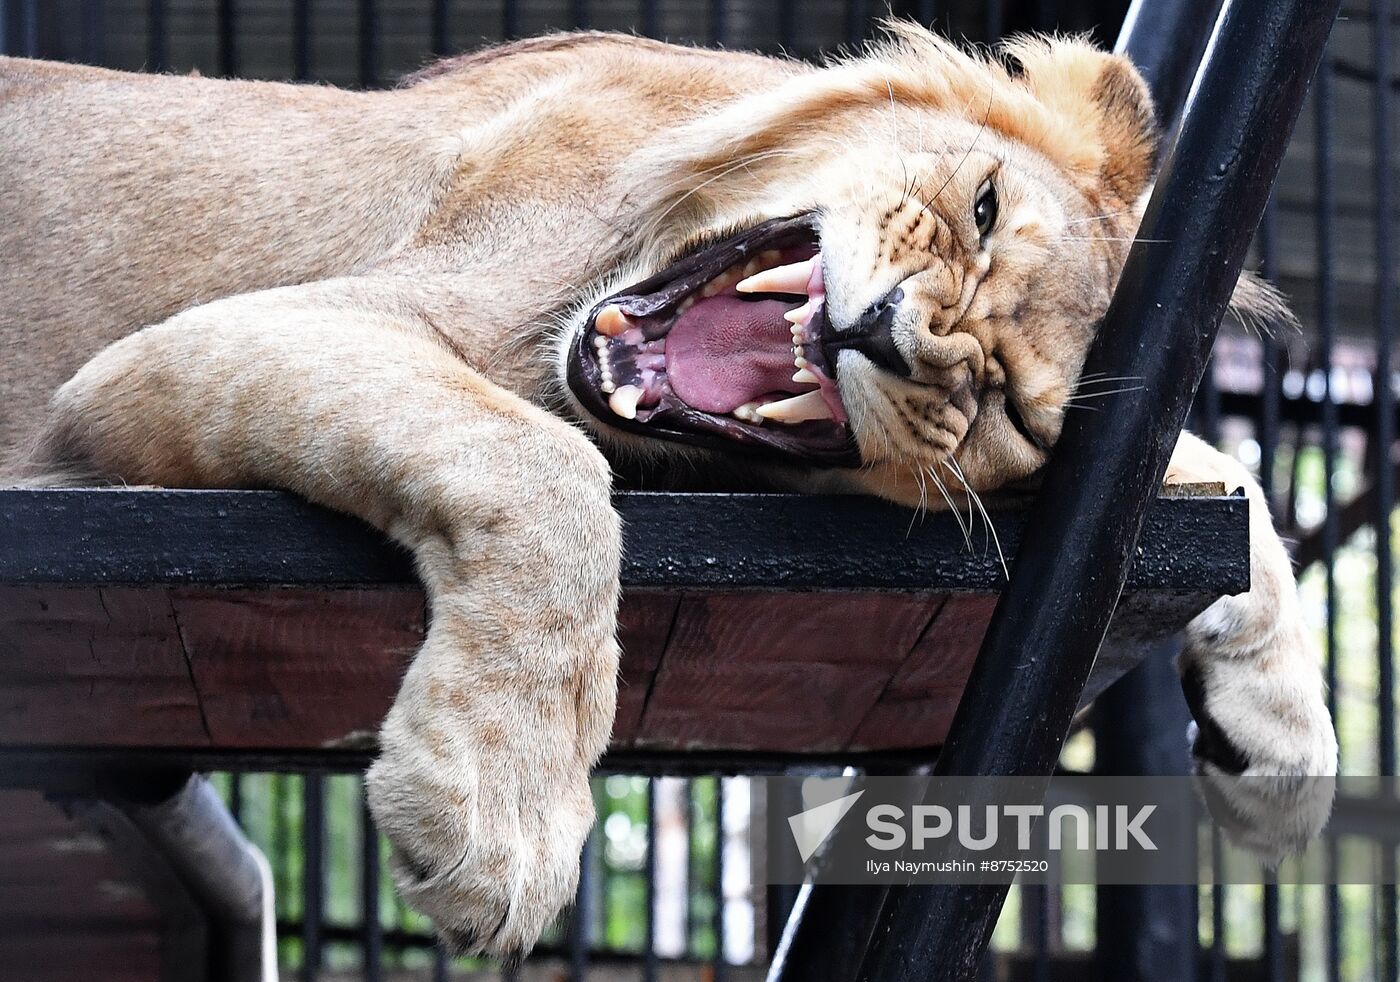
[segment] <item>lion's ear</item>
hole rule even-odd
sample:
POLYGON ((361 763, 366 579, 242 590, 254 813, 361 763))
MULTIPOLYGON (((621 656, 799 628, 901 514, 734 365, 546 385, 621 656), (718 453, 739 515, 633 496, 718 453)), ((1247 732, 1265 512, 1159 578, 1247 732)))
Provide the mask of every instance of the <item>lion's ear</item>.
POLYGON ((1159 141, 1159 131, 1154 108, 1148 88, 1139 73, 1124 56, 1112 56, 1106 61, 1092 95, 1100 115, 1098 128, 1106 151, 1102 171, 1104 180, 1121 200, 1132 204, 1152 181, 1156 170, 1159 141))
POLYGON ((1080 140, 1094 145, 1077 147, 1072 157, 1080 161, 1095 160, 1094 176, 1104 191, 1131 205, 1147 187, 1156 172, 1159 133, 1153 103, 1145 81, 1126 57, 1107 53, 1083 41, 1057 38, 1046 42, 1024 41, 1009 43, 1006 53, 1016 64, 1023 82, 1042 103, 1065 119, 1064 138, 1080 140))

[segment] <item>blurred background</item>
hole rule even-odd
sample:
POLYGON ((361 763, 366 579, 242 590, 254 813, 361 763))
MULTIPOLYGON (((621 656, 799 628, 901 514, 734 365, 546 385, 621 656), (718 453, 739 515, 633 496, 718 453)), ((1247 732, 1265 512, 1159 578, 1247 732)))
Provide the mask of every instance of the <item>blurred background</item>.
MULTIPOLYGON (((1397 80, 1388 52, 1397 12, 1388 0, 1347 0, 1257 239, 1253 264, 1285 289, 1302 320, 1302 331, 1271 338, 1227 323, 1195 408, 1194 427, 1257 471, 1293 548, 1309 616, 1324 649, 1345 774, 1396 773, 1393 542, 1396 417, 1391 351, 1395 326, 1394 161, 1390 152, 1397 80)), ((0 51, 121 68, 381 87, 439 57, 517 37, 573 27, 630 31, 689 44, 717 44, 813 59, 871 35, 884 4, 836 0, 593 0, 510 2, 462 0, 0 0, 0 51)), ((760 979, 792 900, 791 891, 761 885, 763 784, 743 776, 738 760, 714 773, 681 773, 659 761, 649 774, 606 773, 594 781, 600 820, 585 856, 578 903, 516 976, 523 979, 760 979)), ((503 972, 486 962, 447 959, 434 945, 427 921, 404 908, 390 888, 384 849, 363 808, 359 775, 318 772, 217 774, 232 811, 272 861, 276 882, 281 959, 290 976, 312 979, 495 979, 503 972)), ((1184 956, 1161 977, 1206 980, 1397 980, 1397 913, 1394 887, 1204 887, 1164 899, 1162 930, 1185 934, 1184 956)), ((986 979, 1111 979, 1109 947, 1137 944, 1113 931, 1114 891, 1071 885, 1013 888, 982 973, 986 979)), ((1185 766, 1185 710, 1174 684, 1159 673, 1122 684, 1065 750, 1065 770, 1113 772, 1124 767, 1124 742, 1140 743, 1131 761, 1156 760, 1164 774, 1185 766), (1146 734, 1132 716, 1156 721, 1146 734)), ((900 0, 892 11, 972 43, 1030 30, 1086 32, 1111 45, 1127 7, 1127 0, 900 0)), ((1396 854, 1366 842, 1354 846, 1393 870, 1396 854)), ((1219 853, 1219 842, 1205 841, 1203 855, 1219 853)))

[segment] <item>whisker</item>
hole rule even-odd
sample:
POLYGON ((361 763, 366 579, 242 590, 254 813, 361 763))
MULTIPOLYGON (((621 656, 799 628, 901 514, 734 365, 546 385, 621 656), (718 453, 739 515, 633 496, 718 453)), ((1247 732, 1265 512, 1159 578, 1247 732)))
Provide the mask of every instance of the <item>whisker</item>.
POLYGON ((943 192, 960 171, 961 168, 976 147, 987 126, 993 102, 993 94, 989 90, 987 106, 977 133, 968 148, 964 153, 956 166, 931 199, 923 205, 922 211, 930 214, 929 209, 939 198, 943 192))
POLYGON ((1074 225, 1097 221, 1102 221, 1107 220, 1130 213, 1126 210, 1122 210, 1116 212, 1106 213, 1079 219, 1075 219, 1065 222, 1066 225, 1074 225))
POLYGON ((996 529, 979 495, 971 489, 956 460, 950 457, 948 461, 970 499, 977 506, 997 551, 999 561, 1005 578, 1009 581, 1009 571, 996 529))
POLYGON ((1133 386, 1103 391, 1097 391, 1085 393, 1078 393, 1066 401, 1071 403, 1078 399, 1085 398, 1092 398, 1124 393, 1141 391, 1145 390, 1146 386, 1133 386))
POLYGON ((973 551, 969 528, 963 521, 960 511, 955 505, 945 485, 935 472, 930 467, 927 472, 947 504, 962 532, 969 554, 973 551))
POLYGON ((1059 241, 1073 242, 1077 241, 1090 242, 1119 242, 1164 244, 1172 241, 1167 239, 1154 239, 1134 237, 1115 237, 1107 236, 1088 235, 1084 236, 1058 236, 1059 241))

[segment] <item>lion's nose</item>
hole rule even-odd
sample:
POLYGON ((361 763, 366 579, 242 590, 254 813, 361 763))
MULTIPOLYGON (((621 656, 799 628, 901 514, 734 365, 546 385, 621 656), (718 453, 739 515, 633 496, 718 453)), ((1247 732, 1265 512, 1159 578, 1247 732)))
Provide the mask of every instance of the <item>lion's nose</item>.
POLYGON ((849 330, 831 332, 825 344, 828 363, 834 366, 840 350, 847 348, 860 352, 874 364, 900 376, 909 377, 911 369, 893 340, 893 323, 899 305, 904 299, 904 291, 899 287, 895 287, 868 307, 849 330))

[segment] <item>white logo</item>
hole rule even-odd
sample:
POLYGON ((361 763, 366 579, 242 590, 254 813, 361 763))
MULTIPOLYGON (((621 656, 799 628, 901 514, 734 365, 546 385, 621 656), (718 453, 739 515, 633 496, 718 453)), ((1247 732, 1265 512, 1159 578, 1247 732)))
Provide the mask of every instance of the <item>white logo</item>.
POLYGON ((837 825, 865 792, 861 790, 791 816, 788 821, 803 863, 807 862, 828 837, 837 825))

